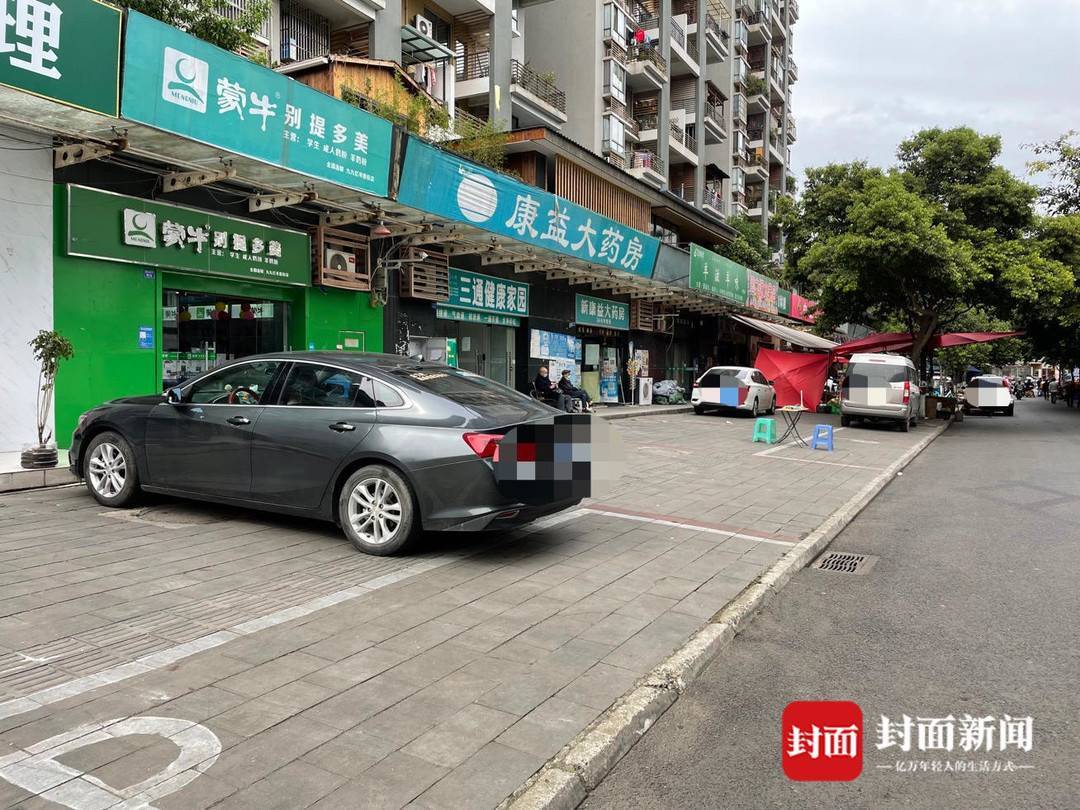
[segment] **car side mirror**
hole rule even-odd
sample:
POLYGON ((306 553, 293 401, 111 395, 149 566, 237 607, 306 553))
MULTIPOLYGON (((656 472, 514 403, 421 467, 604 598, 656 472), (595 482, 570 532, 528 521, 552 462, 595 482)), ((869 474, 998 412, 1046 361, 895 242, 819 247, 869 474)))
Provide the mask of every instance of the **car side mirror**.
POLYGON ((183 392, 181 388, 177 387, 173 387, 168 389, 166 393, 166 400, 169 404, 176 405, 183 403, 183 392))

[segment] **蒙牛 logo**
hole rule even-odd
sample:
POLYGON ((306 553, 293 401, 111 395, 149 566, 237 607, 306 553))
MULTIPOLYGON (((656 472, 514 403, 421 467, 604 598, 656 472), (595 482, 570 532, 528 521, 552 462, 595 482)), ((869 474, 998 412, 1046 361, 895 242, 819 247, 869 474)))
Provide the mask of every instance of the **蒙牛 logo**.
POLYGON ((171 103, 200 112, 206 112, 209 68, 207 62, 167 46, 164 50, 164 63, 162 93, 162 98, 171 103))

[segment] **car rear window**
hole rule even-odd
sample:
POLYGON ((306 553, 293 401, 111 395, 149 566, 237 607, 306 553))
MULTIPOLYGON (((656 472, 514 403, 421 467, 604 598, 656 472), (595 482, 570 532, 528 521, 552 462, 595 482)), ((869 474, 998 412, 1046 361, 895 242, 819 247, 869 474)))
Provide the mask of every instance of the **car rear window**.
POLYGON ((848 366, 848 378, 852 385, 866 385, 870 386, 894 383, 901 383, 909 379, 907 366, 871 363, 855 363, 848 366))
POLYGON ((740 369, 713 369, 706 373, 699 383, 703 387, 712 387, 721 385, 726 380, 729 386, 732 379, 740 379, 740 369))
POLYGON ((529 397, 514 390, 489 379, 460 369, 415 367, 396 369, 391 373, 397 377, 423 389, 465 406, 502 405, 510 404, 519 405, 530 402, 529 397))

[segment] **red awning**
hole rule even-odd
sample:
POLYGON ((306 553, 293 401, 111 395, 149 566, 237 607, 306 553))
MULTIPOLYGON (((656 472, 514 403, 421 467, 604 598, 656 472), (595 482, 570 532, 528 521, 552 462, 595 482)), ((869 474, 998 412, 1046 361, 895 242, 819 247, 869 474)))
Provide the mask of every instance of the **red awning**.
POLYGON ((755 367, 764 373, 767 378, 773 381, 778 405, 802 405, 814 412, 820 403, 830 363, 829 355, 822 353, 798 352, 787 352, 763 348, 759 350, 755 360, 755 367))
MULTIPOLYGON (((870 352, 905 352, 913 346, 913 337, 908 333, 879 333, 842 344, 833 350, 833 354, 849 356, 855 353, 870 352)), ((965 332, 949 333, 933 336, 927 343, 927 349, 945 348, 976 343, 990 342, 995 340, 1024 335, 1023 331, 1013 331, 1009 332, 965 332)))

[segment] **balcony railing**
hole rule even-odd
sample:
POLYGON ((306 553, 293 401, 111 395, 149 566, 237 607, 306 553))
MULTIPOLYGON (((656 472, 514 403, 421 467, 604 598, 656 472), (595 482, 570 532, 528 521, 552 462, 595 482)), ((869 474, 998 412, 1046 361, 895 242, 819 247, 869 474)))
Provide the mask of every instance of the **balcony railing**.
POLYGON ((689 37, 686 49, 688 55, 695 63, 700 61, 700 54, 696 37, 689 37))
POLYGON ((724 109, 722 100, 706 102, 704 110, 706 118, 711 120, 723 129, 724 123, 724 109))
POLYGON ((627 156, 625 145, 621 142, 611 139, 603 141, 603 150, 609 157, 613 155, 617 157, 622 161, 620 166, 625 167, 627 156))
POLYGON ((614 113, 624 120, 630 118, 625 104, 613 96, 609 94, 609 88, 605 88, 606 101, 608 110, 614 113))
POLYGON ((608 40, 605 44, 605 57, 612 58, 620 63, 625 65, 628 61, 626 48, 614 40, 608 40))
POLYGON ((486 51, 474 51, 458 57, 456 63, 456 81, 464 81, 483 78, 490 76, 490 53, 486 51))
POLYGON ((552 81, 516 59, 511 59, 511 81, 539 98, 562 113, 566 113, 566 94, 552 81))
POLYGON ((703 204, 709 206, 726 217, 728 214, 728 208, 720 186, 718 183, 707 182, 703 191, 703 204))
POLYGON ((475 136, 480 133, 486 124, 485 120, 461 108, 457 108, 454 112, 454 120, 453 129, 454 133, 466 139, 475 136))
POLYGON ((763 139, 764 130, 764 126, 748 126, 746 130, 748 140, 753 141, 758 141, 763 139))
POLYGON ((685 49, 686 47, 686 35, 684 30, 673 18, 671 21, 671 39, 681 47, 685 49))
POLYGON ((655 114, 648 114, 646 115, 640 115, 635 117, 635 121, 640 131, 655 130, 657 129, 658 116, 655 114))
POLYGON ((728 38, 726 34, 722 29, 718 21, 714 18, 712 14, 707 12, 706 17, 705 26, 706 32, 722 40, 726 43, 728 38))
POLYGON ((629 62, 645 61, 653 63, 666 78, 668 70, 667 62, 661 54, 658 47, 652 44, 636 43, 628 47, 627 56, 629 62))
POLYGON ((788 70, 791 81, 797 81, 798 77, 798 72, 797 65, 794 59, 789 57, 788 62, 788 70))
POLYGON ((661 175, 665 175, 665 161, 653 152, 649 150, 637 150, 632 154, 631 161, 631 168, 638 168, 649 169, 661 175))

